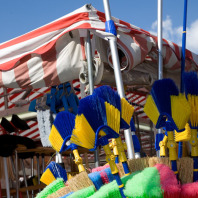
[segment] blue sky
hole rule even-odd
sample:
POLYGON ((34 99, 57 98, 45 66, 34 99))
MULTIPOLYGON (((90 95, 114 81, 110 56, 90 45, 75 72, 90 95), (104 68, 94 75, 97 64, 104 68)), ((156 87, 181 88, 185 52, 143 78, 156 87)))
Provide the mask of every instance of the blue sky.
MULTIPOLYGON (((6 0, 1 1, 0 12, 0 43, 7 41, 48 23, 62 16, 71 12, 87 3, 91 3, 95 8, 101 11, 104 11, 102 0, 75 0, 71 1, 67 0, 6 0)), ((111 15, 156 34, 157 28, 156 24, 157 16, 157 0, 110 0, 111 15)), ((181 45, 181 41, 183 18, 183 12, 184 0, 163 0, 163 13, 164 29, 163 37, 181 45)), ((188 0, 188 13, 187 24, 188 28, 187 35, 187 48, 197 53, 198 55, 198 10, 197 12, 198 4, 198 0, 188 0)))

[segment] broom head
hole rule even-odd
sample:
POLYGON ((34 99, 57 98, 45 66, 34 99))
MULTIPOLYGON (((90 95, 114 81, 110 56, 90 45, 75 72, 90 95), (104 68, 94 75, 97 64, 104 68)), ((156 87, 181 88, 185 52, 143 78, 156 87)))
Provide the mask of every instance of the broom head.
POLYGON ((171 110, 173 122, 175 125, 175 127, 174 127, 178 132, 181 131, 185 130, 186 123, 189 121, 191 113, 191 109, 189 104, 184 94, 180 94, 177 96, 171 96, 171 110))
POLYGON ((56 151, 61 152, 62 152, 71 148, 74 145, 66 145, 66 142, 70 140, 73 128, 74 128, 75 122, 75 115, 67 111, 61 111, 63 112, 59 112, 56 117, 52 126, 51 131, 49 136, 49 140, 52 146, 56 151))
POLYGON ((56 163, 52 161, 46 168, 44 172, 41 177, 40 181, 47 185, 48 185, 58 178, 62 178, 64 181, 65 183, 67 180, 67 175, 66 170, 61 167, 61 166, 56 163))
POLYGON ((87 148, 91 150, 95 150, 96 149, 98 145, 104 145, 103 141, 104 142, 107 143, 109 138, 115 138, 119 136, 120 117, 120 113, 118 109, 106 102, 102 99, 98 97, 91 95, 92 96, 87 96, 87 97, 80 100, 79 107, 79 111, 77 112, 81 115, 77 115, 75 122, 75 127, 72 134, 71 141, 71 142, 83 147, 87 148))

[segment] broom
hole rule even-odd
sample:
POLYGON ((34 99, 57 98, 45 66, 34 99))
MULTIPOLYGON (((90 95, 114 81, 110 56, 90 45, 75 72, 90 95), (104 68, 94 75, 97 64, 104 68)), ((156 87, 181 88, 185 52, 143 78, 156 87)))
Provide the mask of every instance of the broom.
POLYGON ((48 185, 54 181, 58 178, 62 178, 64 181, 65 183, 67 180, 67 174, 65 169, 64 169, 58 164, 52 161, 46 168, 42 175, 40 179, 40 181, 47 185, 48 185))
MULTIPOLYGON (((121 99, 117 92, 113 91, 110 86, 102 86, 97 88, 96 88, 93 93, 96 97, 100 97, 115 107, 120 111, 121 115, 120 128, 123 129, 127 129, 130 127, 130 123, 132 116, 134 112, 134 107, 131 105, 130 105, 128 101, 124 98, 121 99)), ((124 146, 120 137, 116 138, 116 142, 115 143, 113 139, 112 142, 114 154, 116 157, 119 156, 119 161, 122 162, 123 167, 125 172, 125 175, 129 175, 130 173, 129 166, 128 168, 127 160, 125 152, 124 146)))
POLYGON ((75 163, 77 164, 79 172, 85 171, 84 167, 82 163, 82 158, 81 158, 77 149, 77 145, 73 144, 70 144, 70 140, 73 128, 74 128, 75 122, 75 115, 67 111, 63 111, 58 113, 55 119, 49 136, 49 140, 53 148, 57 151, 61 153, 66 150, 71 149, 73 152, 75 159, 75 163))
POLYGON ((198 81, 197 74, 194 72, 189 72, 187 73, 185 72, 183 77, 184 81, 184 85, 185 93, 191 108, 192 114, 191 112, 190 120, 191 136, 190 142, 191 146, 191 156, 193 157, 194 163, 194 168, 193 173, 194 181, 197 181, 198 179, 198 145, 197 138, 198 120, 198 81))
POLYGON ((111 152, 109 145, 108 139, 112 138, 116 138, 119 136, 120 122, 120 111, 110 104, 106 102, 100 98, 90 95, 85 98, 81 99, 79 105, 78 114, 75 121, 75 127, 72 133, 71 142, 91 150, 95 150, 100 144, 103 148, 106 154, 106 161, 110 164, 111 171, 115 178, 120 190, 122 197, 125 197, 123 193, 124 186, 121 181, 118 169, 115 163, 115 156, 111 152))
POLYGON ((163 79, 161 80, 155 81, 155 82, 152 87, 151 91, 151 95, 148 101, 146 108, 144 108, 145 112, 154 122, 157 128, 165 127, 167 131, 168 137, 168 141, 167 146, 169 149, 169 157, 171 161, 172 167, 173 171, 174 169, 175 174, 178 174, 176 160, 177 160, 176 145, 175 141, 174 140, 174 130, 176 130, 180 132, 184 130, 185 126, 185 125, 188 121, 191 112, 188 104, 186 100, 185 99, 184 95, 180 94, 179 93, 178 89, 175 84, 171 79, 163 79), (154 109, 152 112, 151 109, 147 107, 150 106, 154 107, 154 109))

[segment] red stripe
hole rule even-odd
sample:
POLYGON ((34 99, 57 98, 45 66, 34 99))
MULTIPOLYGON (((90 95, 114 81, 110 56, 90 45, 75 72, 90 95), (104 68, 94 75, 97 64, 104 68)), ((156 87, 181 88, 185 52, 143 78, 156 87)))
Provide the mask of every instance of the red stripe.
POLYGON ((117 41, 126 51, 130 59, 130 60, 131 65, 130 63, 129 68, 130 70, 133 66, 134 62, 133 55, 126 45, 119 39, 117 41))
POLYGON ((89 19, 88 15, 89 14, 85 12, 83 13, 78 13, 71 16, 66 17, 59 20, 46 25, 32 31, 14 39, 5 43, 1 45, 0 44, 0 49, 1 49, 26 41, 31 39, 42 35, 47 33, 62 29, 66 28, 80 21, 87 20, 89 19))
POLYGON ((38 131, 39 129, 38 128, 34 130, 22 136, 26 137, 38 131))
POLYGON ((60 84, 60 81, 58 77, 56 66, 56 51, 55 44, 49 51, 41 55, 41 57, 43 61, 43 65, 44 75, 43 79, 44 79, 46 85, 49 86, 56 85, 60 84))
POLYGON ((26 56, 19 60, 21 61, 17 63, 19 64, 16 64, 16 66, 14 70, 15 76, 16 81, 20 87, 26 87, 30 86, 31 80, 30 82, 29 71, 27 64, 27 62, 30 58, 31 60, 31 55, 28 55, 26 56))
POLYGON ((33 139, 37 139, 35 138, 40 137, 40 134, 38 134, 30 138, 33 139))

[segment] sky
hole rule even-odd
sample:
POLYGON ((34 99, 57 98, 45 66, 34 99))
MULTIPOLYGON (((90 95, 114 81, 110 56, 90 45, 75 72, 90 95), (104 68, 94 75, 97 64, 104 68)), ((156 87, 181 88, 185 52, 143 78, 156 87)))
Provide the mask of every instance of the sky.
MULTIPOLYGON (((48 23, 73 11, 81 7, 86 4, 91 4, 98 10, 104 12, 103 4, 103 0, 71 0, 73 1, 65 0, 0 0, 0 43, 1 43, 21 35, 48 23)), ((157 34, 157 0, 109 0, 111 12, 112 16, 133 24, 154 34, 157 34)), ((180 45, 181 47, 182 39, 183 13, 184 7, 184 0, 163 0, 163 37, 180 45)), ((186 45, 188 49, 198 54, 198 0, 188 0, 187 25, 187 38, 186 45)))

